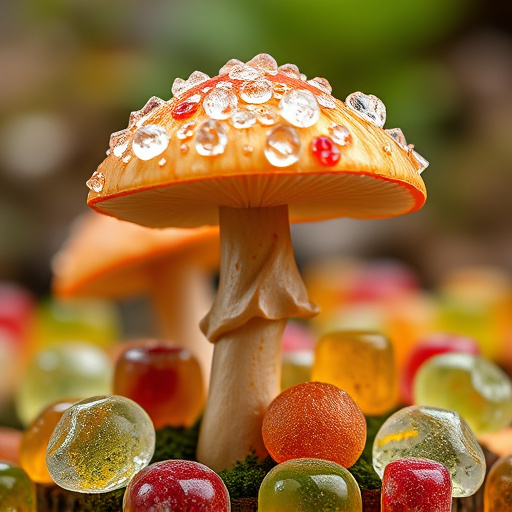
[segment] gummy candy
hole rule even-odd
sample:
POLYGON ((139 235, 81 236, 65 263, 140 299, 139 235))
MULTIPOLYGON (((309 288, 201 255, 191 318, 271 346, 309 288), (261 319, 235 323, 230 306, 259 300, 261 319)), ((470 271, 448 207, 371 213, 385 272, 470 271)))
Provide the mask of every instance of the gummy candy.
POLYGON ((216 473, 205 465, 192 461, 175 459, 158 462, 152 464, 135 475, 128 485, 124 497, 123 512, 164 511, 183 511, 230 512, 230 500, 228 491, 224 483, 216 473))
POLYGON ((29 426, 23 433, 20 448, 20 465, 34 482, 45 484, 52 484, 53 480, 51 477, 46 465, 46 453, 47 445, 56 426, 66 410, 74 404, 77 400, 61 400, 47 407, 29 426))
POLYGON ((386 337, 375 332, 367 331, 336 331, 322 336, 317 343, 312 374, 312 380, 330 383, 346 391, 366 415, 380 415, 391 409, 396 401, 396 372, 392 346, 386 337))
POLYGON ((65 344, 60 344, 37 352, 28 366, 15 398, 16 411, 23 424, 28 425, 49 405, 56 401, 71 397, 84 398, 96 395, 109 393, 111 388, 112 364, 106 353, 100 347, 84 342, 69 342, 65 344))
POLYGON ((480 351, 479 347, 476 341, 472 338, 465 336, 443 333, 438 333, 424 338, 413 347, 409 354, 402 370, 400 383, 401 389, 401 396, 404 402, 408 405, 413 404, 413 380, 420 366, 428 359, 436 355, 449 352, 460 352, 478 355, 480 351))
POLYGON ((179 426, 190 426, 196 421, 204 406, 205 398, 201 369, 197 360, 191 353, 184 349, 157 342, 150 342, 131 347, 121 354, 116 363, 114 373, 113 393, 132 399, 144 408, 151 418, 156 429, 160 428, 166 425, 179 426))
POLYGON ((437 408, 421 406, 410 406, 399 410, 390 416, 380 428, 375 438, 373 446, 373 466, 378 475, 382 478, 386 465, 395 460, 411 457, 430 459, 442 463, 448 470, 452 479, 452 497, 459 497, 469 496, 475 493, 481 485, 484 479, 486 466, 483 452, 470 428, 456 412, 437 408))
POLYGON ((512 420, 512 383, 509 377, 493 363, 479 356, 462 353, 446 353, 431 358, 422 365, 416 375, 414 382, 414 404, 440 407, 457 411, 476 434, 495 432, 509 425, 512 420))
POLYGON ((128 481, 139 471, 148 465, 155 449, 155 431, 151 420, 145 411, 136 403, 125 397, 113 395, 92 397, 75 404, 66 411, 57 425, 48 443, 46 461, 50 475, 58 485, 68 490, 87 493, 101 493, 117 489, 127 485, 128 481))
POLYGON ((312 458, 303 458, 286 461, 276 466, 266 475, 261 484, 258 499, 258 512, 317 512, 325 510, 332 512, 362 512, 361 492, 356 481, 350 472, 342 466, 330 461, 312 458))
POLYGON ((0 510, 8 512, 36 512, 36 496, 35 487, 25 472, 20 468, 12 464, 0 461, 0 510))
POLYGON ((512 456, 506 456, 497 460, 492 466, 487 477, 484 488, 484 512, 512 512, 512 456))
POLYGON ((262 430, 264 444, 272 458, 279 463, 298 458, 318 458, 333 461, 345 467, 351 467, 362 453, 366 439, 366 421, 360 409, 347 393, 331 384, 318 382, 307 382, 289 388, 276 397, 269 406, 264 416, 262 430))
POLYGON ((452 494, 450 474, 444 465, 438 462, 426 459, 416 458, 407 458, 393 461, 386 466, 383 477, 381 501, 381 512, 451 512, 452 494))

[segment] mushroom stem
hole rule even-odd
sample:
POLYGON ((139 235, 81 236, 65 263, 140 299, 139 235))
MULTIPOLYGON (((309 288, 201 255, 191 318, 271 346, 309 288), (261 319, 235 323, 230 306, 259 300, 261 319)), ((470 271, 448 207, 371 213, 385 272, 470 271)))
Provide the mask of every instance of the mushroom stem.
POLYGON ((201 426, 197 454, 198 460, 217 471, 234 466, 237 460, 243 460, 253 449, 259 457, 267 455, 260 432, 263 416, 269 404, 279 392, 281 342, 286 320, 291 317, 310 317, 318 312, 317 307, 309 302, 306 291, 295 262, 289 226, 287 205, 265 208, 247 208, 241 209, 221 207, 219 213, 221 249, 221 261, 219 289, 211 310, 202 322, 201 327, 209 339, 215 344, 209 394, 201 426))
POLYGON ((205 392, 207 390, 210 377, 213 351, 213 346, 201 331, 198 324, 210 307, 213 299, 213 287, 207 274, 189 262, 186 257, 168 262, 162 262, 153 266, 152 283, 153 289, 152 296, 161 334, 167 341, 190 351, 197 359, 200 365, 204 381, 205 392))

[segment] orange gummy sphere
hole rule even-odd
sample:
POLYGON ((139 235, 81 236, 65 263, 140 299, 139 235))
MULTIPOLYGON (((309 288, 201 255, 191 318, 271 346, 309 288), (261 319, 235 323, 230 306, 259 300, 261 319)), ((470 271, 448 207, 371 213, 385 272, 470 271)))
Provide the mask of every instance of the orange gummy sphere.
POLYGON ((264 443, 271 457, 279 463, 298 458, 317 458, 333 461, 345 467, 351 467, 361 455, 366 441, 366 423, 365 418, 359 407, 348 394, 334 385, 320 382, 306 382, 287 389, 274 399, 265 413, 262 429, 264 443))

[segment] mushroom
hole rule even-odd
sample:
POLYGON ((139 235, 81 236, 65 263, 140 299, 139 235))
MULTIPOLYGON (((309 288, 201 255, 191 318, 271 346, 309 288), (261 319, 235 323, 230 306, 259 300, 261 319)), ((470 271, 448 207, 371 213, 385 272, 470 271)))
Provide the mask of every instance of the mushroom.
POLYGON ((213 348, 199 328, 199 322, 211 305, 213 298, 212 272, 217 271, 219 262, 219 241, 218 228, 204 227, 193 229, 181 229, 171 228, 160 230, 150 229, 92 212, 77 218, 68 238, 52 261, 53 277, 52 286, 55 296, 61 299, 72 298, 96 298, 117 299, 144 294, 150 296, 153 302, 162 336, 167 340, 188 349, 199 361, 206 386, 209 379, 213 348))
POLYGON ((315 316, 319 308, 310 303, 294 259, 289 223, 317 221, 345 216, 364 219, 396 216, 420 209, 427 196, 420 172, 429 164, 408 145, 400 129, 384 130, 385 107, 378 98, 358 92, 349 95, 345 103, 332 97, 330 84, 324 78, 307 79, 294 64, 279 66, 268 54, 260 54, 247 63, 231 59, 213 79, 197 70, 186 80, 176 79, 172 88, 174 97, 167 102, 153 97, 141 111, 132 115, 128 128, 111 136, 110 153, 90 179, 88 204, 99 212, 151 227, 219 225, 221 245, 220 283, 212 308, 200 324, 207 337, 215 344, 209 394, 200 432, 197 459, 215 470, 231 467, 253 450, 260 457, 267 455, 261 435, 262 414, 279 391, 281 339, 287 318, 315 316))

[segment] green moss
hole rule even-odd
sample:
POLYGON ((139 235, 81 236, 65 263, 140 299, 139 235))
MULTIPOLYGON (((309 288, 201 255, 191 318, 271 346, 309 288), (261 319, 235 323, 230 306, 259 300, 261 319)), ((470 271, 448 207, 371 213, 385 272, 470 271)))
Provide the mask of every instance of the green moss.
POLYGON ((224 481, 232 499, 257 497, 260 485, 265 475, 277 464, 269 457, 262 459, 258 459, 253 453, 248 455, 244 461, 238 461, 232 469, 228 470, 224 470, 219 473, 220 478, 224 481))
POLYGON ((198 439, 200 422, 198 421, 195 425, 189 428, 185 427, 175 427, 167 426, 156 431, 156 442, 155 451, 151 463, 166 460, 174 459, 191 460, 195 460, 195 455, 198 439))

